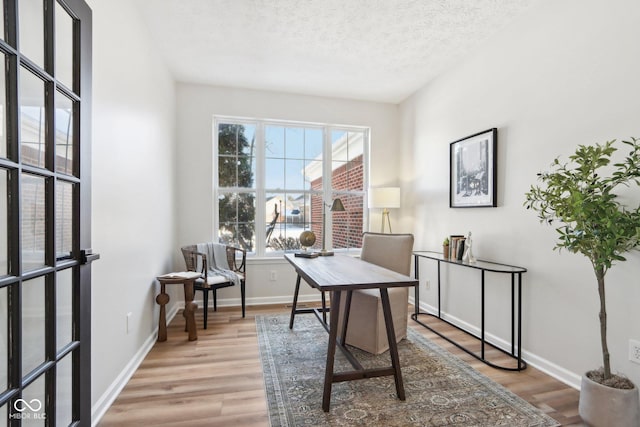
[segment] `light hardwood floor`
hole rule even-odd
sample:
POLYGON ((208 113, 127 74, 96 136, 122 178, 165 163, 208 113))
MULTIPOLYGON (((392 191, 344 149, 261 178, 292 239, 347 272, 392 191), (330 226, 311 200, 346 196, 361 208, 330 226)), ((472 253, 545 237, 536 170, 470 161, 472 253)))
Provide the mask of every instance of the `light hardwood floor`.
MULTIPOLYGON (((269 426, 267 410, 255 323, 255 315, 289 313, 291 308, 282 305, 247 307, 246 318, 242 319, 239 308, 221 308, 217 313, 209 312, 208 329, 202 330, 202 309, 197 310, 198 340, 189 343, 184 327, 184 319, 179 312, 168 326, 168 340, 155 345, 101 421, 100 427, 153 425, 176 426, 269 426)), ((564 426, 583 426, 578 413, 578 391, 531 367, 521 372, 510 372, 491 368, 409 319, 409 327, 456 355, 476 369, 550 415, 564 426)), ((440 327, 455 339, 470 347, 474 339, 442 323, 440 327)), ((493 359, 494 355, 488 352, 487 356, 493 359)))

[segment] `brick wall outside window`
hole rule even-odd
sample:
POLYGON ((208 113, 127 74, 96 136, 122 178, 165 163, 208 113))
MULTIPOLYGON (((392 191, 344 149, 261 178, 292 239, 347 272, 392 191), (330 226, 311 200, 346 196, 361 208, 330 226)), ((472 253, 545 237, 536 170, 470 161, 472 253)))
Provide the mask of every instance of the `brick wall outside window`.
MULTIPOLYGON (((333 248, 361 248, 362 241, 364 205, 363 196, 358 194, 338 194, 345 208, 345 212, 330 212, 330 207, 326 207, 326 216, 331 215, 333 220, 332 226, 333 248)), ((336 189, 361 191, 363 187, 364 172, 363 157, 359 156, 332 171, 332 187, 336 189)), ((317 235, 319 242, 322 238, 322 200, 318 197, 313 197, 311 203, 311 216, 315 219, 311 229, 317 235), (315 218, 320 218, 316 223, 315 218)), ((322 177, 312 182, 311 186, 313 190, 322 191, 322 177)))

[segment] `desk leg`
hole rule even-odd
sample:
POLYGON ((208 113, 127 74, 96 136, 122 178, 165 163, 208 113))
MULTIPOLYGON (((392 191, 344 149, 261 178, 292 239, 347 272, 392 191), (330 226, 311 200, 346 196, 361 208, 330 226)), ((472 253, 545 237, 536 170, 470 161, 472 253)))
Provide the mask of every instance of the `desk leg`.
POLYGON ((352 290, 347 291, 347 292, 344 310, 343 321, 341 332, 341 337, 339 343, 344 346, 346 345, 346 337, 348 325, 351 304, 353 292, 352 290))
POLYGON ((193 302, 194 296, 194 280, 189 280, 184 282, 185 308, 183 314, 185 318, 186 322, 187 332, 188 330, 189 341, 197 340, 197 332, 195 320, 195 311, 197 307, 196 303, 193 302))
POLYGON ((294 321, 297 304, 297 301, 298 297, 301 278, 301 276, 297 275, 293 301, 292 303, 292 307, 290 319, 289 328, 292 329, 294 321))
POLYGON ((160 306, 159 321, 159 325, 158 336, 157 341, 166 341, 167 339, 166 311, 165 305, 170 301, 169 295, 165 291, 165 284, 161 282, 161 290, 160 294, 156 297, 156 301, 160 306))
POLYGON ((326 365, 324 387, 322 407, 324 412, 329 412, 331 394, 333 378, 334 363, 336 347, 338 327, 338 322, 340 306, 341 292, 339 291, 334 291, 331 297, 330 314, 330 327, 328 344, 326 365))
POLYGON ((327 324, 326 305, 326 301, 325 292, 323 291, 321 291, 322 309, 323 321, 325 324, 326 325, 327 324))
POLYGON ((391 310, 387 288, 380 288, 381 300, 385 321, 389 346, 389 351, 394 372, 394 376, 397 394, 399 399, 405 401, 405 394, 399 360, 398 351, 391 310))

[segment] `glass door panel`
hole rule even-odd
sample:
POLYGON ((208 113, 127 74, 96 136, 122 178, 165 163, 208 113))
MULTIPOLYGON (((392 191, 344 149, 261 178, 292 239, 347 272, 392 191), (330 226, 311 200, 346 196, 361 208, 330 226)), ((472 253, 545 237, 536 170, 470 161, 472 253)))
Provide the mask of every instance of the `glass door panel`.
POLYGON ((45 232, 46 220, 45 197, 45 179, 34 175, 23 173, 22 176, 21 212, 22 216, 21 233, 22 239, 22 266, 24 271, 32 270, 41 267, 45 265, 45 241, 46 237, 45 232))
MULTIPOLYGON (((8 328, 8 296, 7 287, 0 288, 0 360, 2 361, 0 364, 0 393, 7 389, 8 385, 8 367, 6 362, 8 359, 9 350, 8 343, 9 343, 7 334, 8 328)), ((4 418, 0 418, 0 426, 1 424, 4 418)))
POLYGON ((21 53, 42 68, 44 68, 44 7, 43 0, 18 0, 19 22, 19 41, 21 53))
POLYGON ((73 215, 73 201, 74 185, 70 183, 57 180, 56 188, 56 259, 70 258, 73 247, 72 229, 74 220, 73 215))
POLYGON ((73 89, 73 20, 60 4, 56 2, 55 11, 55 50, 56 54, 55 67, 55 78, 69 88, 73 89))
POLYGON ((74 151, 73 146, 73 102, 64 95, 58 92, 56 98, 55 121, 55 153, 56 155, 55 168, 57 172, 69 175, 73 175, 73 155, 74 151))
POLYGON ((1 8, 0 9, 0 39, 4 40, 5 39, 4 24, 5 20, 4 19, 4 7, 3 7, 1 8))
POLYGON ((44 108, 45 102, 44 82, 39 78, 23 67, 20 73, 20 133, 22 162, 34 166, 44 168, 45 164, 45 112, 44 108))
POLYGON ((56 282, 56 348, 58 352, 72 341, 72 321, 73 279, 73 270, 70 268, 57 273, 56 282))
POLYGON ((22 426, 35 427, 44 426, 46 421, 45 396, 45 376, 40 376, 39 378, 23 390, 22 401, 15 404, 19 408, 22 406, 23 411, 19 414, 22 420, 22 426))
MULTIPOLYGON (((7 113, 6 90, 6 59, 5 55, 0 53, 0 59, 3 63, 0 67, 0 157, 5 158, 7 157, 7 144, 6 119, 7 113)), ((2 14, 0 11, 0 18, 2 14)))
POLYGON ((56 426, 67 426, 71 423, 72 419, 72 356, 68 354, 65 358, 58 362, 57 367, 57 376, 56 387, 57 391, 56 402, 56 426))
POLYGON ((43 276, 23 282, 22 287, 22 348, 23 358, 22 375, 24 376, 42 364, 45 360, 46 355, 45 350, 45 278, 43 276))
POLYGON ((8 230, 9 232, 8 223, 8 174, 6 170, 0 168, 0 277, 4 276, 8 274, 8 230))

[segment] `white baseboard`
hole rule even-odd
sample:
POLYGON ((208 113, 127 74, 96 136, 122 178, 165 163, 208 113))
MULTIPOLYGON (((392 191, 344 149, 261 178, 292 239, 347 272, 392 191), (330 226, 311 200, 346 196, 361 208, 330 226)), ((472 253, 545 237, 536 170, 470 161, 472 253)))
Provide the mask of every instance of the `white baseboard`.
POLYGON ((552 377, 555 378, 569 386, 577 390, 580 390, 581 382, 581 376, 564 368, 550 362, 536 355, 523 350, 523 358, 532 366, 552 377))
MULTIPOLYGON (((581 376, 549 361, 523 348, 522 351, 522 357, 529 365, 562 382, 575 389, 580 389, 581 376)), ((464 321, 441 310, 441 315, 443 319, 455 325, 476 335, 480 335, 480 328, 464 321)), ((485 337, 486 341, 499 348, 508 352, 511 352, 511 343, 495 335, 485 332, 485 337)), ((421 301, 420 306, 420 311, 437 314, 437 308, 421 301)), ((408 302, 415 304, 415 300, 411 295, 408 302)))
MULTIPOLYGON (((251 298, 247 298, 245 302, 247 306, 252 305, 254 306, 259 305, 274 305, 281 304, 290 305, 292 302, 292 296, 259 297, 251 298)), ((220 299, 220 297, 217 301, 217 307, 232 307, 230 306, 240 307, 241 303, 241 298, 230 298, 220 299)), ((300 295, 298 299, 298 304, 313 302, 321 302, 321 296, 319 292, 315 295, 300 295)), ((211 298, 209 298, 209 308, 213 308, 213 302, 211 298)), ((198 307, 202 307, 202 299, 197 300, 198 307)))
MULTIPOLYGON (((158 327, 156 327, 130 361, 107 389, 92 407, 92 426, 95 427, 99 422, 123 389, 151 349, 157 341, 158 327)), ((167 314, 167 325, 173 319, 180 309, 184 308, 184 303, 174 304, 172 309, 167 314)))

